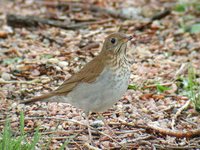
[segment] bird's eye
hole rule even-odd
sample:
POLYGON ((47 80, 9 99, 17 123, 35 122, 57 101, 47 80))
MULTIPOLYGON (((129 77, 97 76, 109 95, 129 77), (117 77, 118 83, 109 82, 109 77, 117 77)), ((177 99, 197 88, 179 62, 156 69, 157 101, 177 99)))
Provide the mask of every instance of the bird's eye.
POLYGON ((115 44, 116 43, 116 39, 114 38, 112 38, 111 41, 112 44, 115 44))

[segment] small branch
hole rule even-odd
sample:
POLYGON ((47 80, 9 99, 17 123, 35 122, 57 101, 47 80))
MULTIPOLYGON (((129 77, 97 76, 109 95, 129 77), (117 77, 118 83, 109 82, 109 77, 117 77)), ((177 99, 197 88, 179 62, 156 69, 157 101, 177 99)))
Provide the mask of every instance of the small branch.
POLYGON ((69 25, 70 24, 59 21, 48 19, 38 17, 34 16, 25 16, 10 14, 8 14, 7 17, 7 23, 9 26, 16 27, 36 27, 40 25, 38 24, 44 24, 48 25, 62 28, 67 29, 76 29, 81 27, 85 27, 85 24, 82 23, 81 26, 76 24, 76 25, 69 26, 69 25))
POLYGON ((120 123, 121 124, 127 126, 133 127, 136 128, 140 128, 147 129, 149 128, 145 125, 141 125, 136 123, 131 122, 127 122, 121 119, 118 119, 120 123))
POLYGON ((177 131, 176 129, 176 131, 164 128, 159 127, 151 124, 147 124, 148 128, 153 130, 154 132, 165 135, 173 136, 179 138, 190 138, 200 136, 200 128, 195 129, 191 130, 183 131, 177 131))
POLYGON ((37 79, 29 81, 16 81, 18 80, 6 81, 1 79, 0 82, 0 84, 33 84, 41 82, 40 81, 40 80, 37 79))
POLYGON ((83 126, 87 126, 86 125, 78 121, 73 119, 69 119, 56 117, 44 117, 46 116, 42 117, 39 116, 35 117, 25 117, 25 120, 32 120, 43 119, 56 120, 65 121, 75 123, 83 126))
MULTIPOLYGON (((40 134, 45 135, 55 134, 56 135, 63 135, 67 136, 71 134, 74 134, 74 131, 72 130, 67 131, 63 130, 57 130, 55 131, 41 132, 40 133, 40 134)), ((77 130, 75 131, 79 133, 76 135, 76 136, 82 132, 84 131, 82 130, 77 130)))
POLYGON ((159 20, 165 17, 171 13, 172 12, 168 9, 165 10, 155 15, 151 18, 151 21, 158 20, 159 20))
POLYGON ((155 137, 151 135, 146 135, 148 136, 143 136, 130 140, 127 141, 132 143, 135 142, 137 142, 143 140, 152 139, 150 138, 155 138, 155 137))
POLYGON ((183 63, 180 67, 176 72, 174 76, 174 80, 176 80, 178 76, 182 75, 185 71, 186 72, 189 66, 188 63, 183 63))
POLYGON ((187 109, 190 104, 191 104, 191 100, 189 100, 180 108, 179 109, 176 113, 172 119, 171 127, 174 131, 174 128, 176 120, 183 110, 187 109))
MULTIPOLYGON (((147 85, 143 87, 145 88, 153 88, 157 87, 158 84, 151 84, 153 85, 147 85)), ((169 86, 173 84, 173 82, 168 82, 170 83, 162 83, 158 85, 165 86, 169 86)))
POLYGON ((159 127, 151 124, 139 125, 141 124, 132 123, 128 123, 122 120, 118 120, 124 125, 129 126, 137 128, 141 128, 145 129, 148 133, 151 129, 152 130, 157 133, 165 135, 173 136, 179 138, 190 138, 200 136, 200 128, 195 129, 191 130, 183 131, 177 131, 176 129, 176 131, 164 128, 159 127))
POLYGON ((7 23, 9 26, 16 27, 36 27, 42 24, 48 25, 65 29, 71 30, 75 30, 80 28, 84 28, 88 26, 88 25, 97 24, 101 24, 112 21, 111 19, 102 20, 93 22, 88 22, 78 23, 70 25, 67 23, 60 21, 50 19, 42 18, 35 16, 24 16, 11 14, 7 14, 7 23))
POLYGON ((195 149, 199 149, 200 147, 200 145, 194 145, 196 146, 190 145, 192 146, 188 145, 190 146, 183 146, 177 145, 179 146, 175 145, 177 146, 173 145, 175 146, 167 146, 155 144, 155 147, 160 149, 164 149, 177 150, 185 150, 189 149, 187 150, 195 149))

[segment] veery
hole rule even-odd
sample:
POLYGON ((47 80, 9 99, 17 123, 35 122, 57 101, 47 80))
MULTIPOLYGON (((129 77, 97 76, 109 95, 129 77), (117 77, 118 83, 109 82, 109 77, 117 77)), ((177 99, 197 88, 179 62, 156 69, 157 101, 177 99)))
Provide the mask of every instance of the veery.
MULTIPOLYGON (((97 56, 91 61, 84 66, 80 71, 73 75, 68 79, 60 86, 55 90, 49 93, 39 96, 33 98, 22 102, 26 104, 38 101, 71 103, 72 105, 82 109, 87 115, 90 112, 104 112, 119 100, 127 90, 130 74, 130 65, 129 61, 127 57, 127 42, 133 38, 121 33, 113 33, 106 38, 103 45, 102 49, 98 56, 97 56)), ((90 137, 91 139, 91 133, 88 127, 90 137)))

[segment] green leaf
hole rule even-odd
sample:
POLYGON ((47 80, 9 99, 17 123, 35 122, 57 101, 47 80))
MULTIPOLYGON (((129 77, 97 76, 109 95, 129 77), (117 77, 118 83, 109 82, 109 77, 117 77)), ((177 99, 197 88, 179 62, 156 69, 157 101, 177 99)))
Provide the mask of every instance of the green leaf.
POLYGON ((187 4, 183 3, 181 4, 177 4, 175 7, 175 11, 180 12, 185 12, 187 8, 187 4))
POLYGON ((31 144, 29 148, 30 150, 34 150, 36 145, 39 140, 40 135, 39 132, 39 128, 40 127, 36 128, 36 130, 34 134, 33 141, 32 140, 31 144))
POLYGON ((21 136, 24 136, 24 114, 21 110, 20 115, 20 128, 21 136))
POLYGON ((24 130, 24 115, 21 111, 20 113, 20 130, 21 134, 20 136, 14 135, 13 136, 12 131, 9 120, 7 118, 3 131, 3 133, 0 133, 0 150, 34 150, 36 145, 39 140, 39 131, 40 130, 36 129, 33 139, 30 144, 27 142, 26 137, 24 130))
POLYGON ((200 33, 200 23, 196 24, 193 24, 191 27, 190 32, 193 33, 200 33))
POLYGON ((196 111, 200 113, 200 90, 196 95, 194 100, 193 101, 195 108, 196 111))
POLYGON ((51 54, 44 54, 40 57, 48 59, 53 58, 53 55, 51 54))
POLYGON ((23 59, 19 57, 13 57, 15 58, 11 58, 5 59, 3 60, 3 64, 8 65, 18 62, 19 62, 23 59))
POLYGON ((128 89, 137 90, 138 88, 138 86, 133 84, 129 84, 128 87, 128 89))
POLYGON ((161 93, 162 93, 166 91, 172 89, 170 87, 159 85, 161 84, 157 84, 156 87, 158 92, 161 93))
POLYGON ((11 137, 10 122, 8 120, 7 118, 3 132, 2 147, 2 149, 6 149, 6 150, 11 148, 11 143, 10 145, 11 140, 10 142, 11 138, 11 137))

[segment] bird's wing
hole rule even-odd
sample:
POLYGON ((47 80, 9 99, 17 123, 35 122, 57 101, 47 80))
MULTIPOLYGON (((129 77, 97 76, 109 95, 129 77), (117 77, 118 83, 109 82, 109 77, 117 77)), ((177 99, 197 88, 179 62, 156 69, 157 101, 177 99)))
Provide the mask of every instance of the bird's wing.
POLYGON ((68 79, 65 81, 54 91, 52 92, 56 95, 63 95, 67 94, 71 91, 80 83, 90 83, 94 81, 95 81, 99 74, 103 71, 104 65, 104 63, 100 57, 101 56, 98 56, 95 58, 83 67, 80 71, 73 75, 68 79))
POLYGON ((104 66, 104 62, 102 60, 100 56, 98 56, 95 58, 87 64, 77 73, 71 76, 70 78, 63 82, 63 84, 55 90, 51 92, 44 94, 40 96, 35 97, 21 102, 22 103, 26 104, 31 103, 38 101, 42 101, 52 97, 55 96, 62 95, 66 95, 71 91, 80 83, 90 83, 94 81, 95 81, 98 76, 103 70, 104 66))

